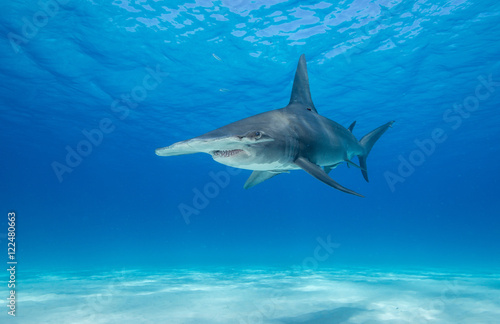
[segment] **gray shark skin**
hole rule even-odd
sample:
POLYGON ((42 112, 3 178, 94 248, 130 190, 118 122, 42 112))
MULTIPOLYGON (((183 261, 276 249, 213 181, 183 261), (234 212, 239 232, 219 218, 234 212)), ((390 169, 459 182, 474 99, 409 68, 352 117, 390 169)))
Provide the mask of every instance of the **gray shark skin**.
POLYGON ((302 53, 297 67, 290 102, 286 107, 262 113, 237 121, 194 138, 175 143, 169 146, 156 149, 156 154, 160 156, 171 156, 198 153, 209 153, 216 162, 236 168, 254 170, 244 186, 245 189, 252 187, 276 175, 301 168, 319 180, 334 188, 350 194, 363 197, 355 191, 345 188, 328 176, 329 171, 344 162, 360 168, 365 180, 368 181, 366 159, 374 144, 387 129, 393 125, 393 120, 367 134, 359 142, 352 133, 355 122, 347 129, 339 124, 318 114, 311 97, 305 57, 302 53), (355 156, 359 158, 359 166, 350 160, 355 156))

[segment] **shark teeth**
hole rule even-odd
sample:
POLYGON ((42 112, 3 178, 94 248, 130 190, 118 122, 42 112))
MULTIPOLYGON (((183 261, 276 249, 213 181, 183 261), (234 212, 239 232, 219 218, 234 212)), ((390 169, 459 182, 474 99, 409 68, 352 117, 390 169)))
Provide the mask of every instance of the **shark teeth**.
POLYGON ((244 151, 240 149, 235 149, 233 150, 217 150, 212 152, 212 155, 215 157, 230 157, 240 153, 244 151))

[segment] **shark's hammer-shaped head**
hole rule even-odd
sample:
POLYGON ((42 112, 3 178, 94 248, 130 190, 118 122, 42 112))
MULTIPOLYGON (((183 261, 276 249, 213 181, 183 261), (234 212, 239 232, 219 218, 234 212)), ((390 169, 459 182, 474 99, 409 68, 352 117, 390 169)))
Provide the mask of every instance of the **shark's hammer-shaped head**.
POLYGON ((200 136, 187 140, 175 143, 169 146, 157 149, 156 154, 160 156, 171 156, 196 153, 207 153, 211 155, 214 160, 220 163, 234 167, 253 170, 258 169, 260 165, 263 170, 268 168, 268 164, 273 162, 274 158, 278 159, 281 155, 277 152, 274 157, 273 151, 277 151, 279 151, 280 141, 279 129, 282 122, 277 111, 271 111, 243 119, 214 130, 200 136))

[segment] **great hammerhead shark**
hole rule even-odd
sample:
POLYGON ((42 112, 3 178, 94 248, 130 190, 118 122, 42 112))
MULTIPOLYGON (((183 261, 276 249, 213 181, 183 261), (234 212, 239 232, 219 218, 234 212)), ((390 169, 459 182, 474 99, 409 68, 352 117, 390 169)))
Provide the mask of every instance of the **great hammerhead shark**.
POLYGON ((390 121, 367 134, 358 141, 352 133, 355 121, 347 129, 339 124, 318 114, 311 98, 305 56, 301 54, 294 79, 290 102, 286 107, 258 114, 232 123, 194 138, 175 143, 167 147, 155 149, 158 156, 171 156, 203 152, 210 154, 215 161, 228 166, 254 171, 244 185, 245 190, 281 173, 287 173, 291 170, 302 169, 317 179, 338 190, 361 197, 363 196, 354 191, 344 187, 328 176, 329 171, 344 162, 360 168, 365 180, 368 182, 366 159, 376 141, 395 121, 390 121), (355 156, 359 158, 359 166, 350 160, 355 156))

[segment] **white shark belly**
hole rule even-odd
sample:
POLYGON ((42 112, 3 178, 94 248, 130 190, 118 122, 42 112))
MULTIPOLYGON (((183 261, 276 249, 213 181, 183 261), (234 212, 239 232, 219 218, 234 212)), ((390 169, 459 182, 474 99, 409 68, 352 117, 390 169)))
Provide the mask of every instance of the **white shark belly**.
POLYGON ((278 161, 266 163, 260 163, 244 164, 232 163, 228 160, 225 164, 223 161, 216 161, 218 162, 232 167, 249 170, 258 171, 281 171, 294 170, 301 169, 296 164, 292 163, 283 163, 278 161))

